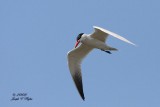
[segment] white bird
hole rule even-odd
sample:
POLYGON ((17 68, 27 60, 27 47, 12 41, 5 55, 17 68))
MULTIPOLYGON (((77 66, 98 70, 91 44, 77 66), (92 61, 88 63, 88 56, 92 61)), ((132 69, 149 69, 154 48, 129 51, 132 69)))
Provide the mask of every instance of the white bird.
POLYGON ((83 59, 92 49, 96 48, 106 52, 110 54, 112 53, 109 51, 116 51, 117 49, 107 45, 105 42, 108 36, 110 35, 121 40, 130 44, 135 45, 135 44, 121 36, 108 30, 101 28, 102 27, 93 26, 95 31, 91 34, 87 34, 81 33, 77 36, 77 41, 73 50, 69 51, 67 55, 68 59, 68 64, 70 71, 71 74, 74 82, 79 93, 83 100, 85 99, 83 91, 82 77, 81 70, 81 63, 83 59), (79 46, 78 44, 81 42, 81 43, 79 46))

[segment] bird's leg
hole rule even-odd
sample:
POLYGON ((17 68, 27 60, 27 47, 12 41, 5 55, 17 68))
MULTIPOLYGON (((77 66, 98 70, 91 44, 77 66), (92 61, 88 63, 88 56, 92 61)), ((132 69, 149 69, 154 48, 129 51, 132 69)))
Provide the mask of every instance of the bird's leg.
POLYGON ((101 49, 103 51, 109 54, 113 54, 109 51, 101 49))

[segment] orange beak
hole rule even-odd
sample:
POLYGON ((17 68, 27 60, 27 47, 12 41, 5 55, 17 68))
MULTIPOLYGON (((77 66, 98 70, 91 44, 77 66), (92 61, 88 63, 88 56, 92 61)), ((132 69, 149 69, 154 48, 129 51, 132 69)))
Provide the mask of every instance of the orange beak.
POLYGON ((75 49, 77 47, 80 42, 79 40, 78 40, 75 45, 75 49))

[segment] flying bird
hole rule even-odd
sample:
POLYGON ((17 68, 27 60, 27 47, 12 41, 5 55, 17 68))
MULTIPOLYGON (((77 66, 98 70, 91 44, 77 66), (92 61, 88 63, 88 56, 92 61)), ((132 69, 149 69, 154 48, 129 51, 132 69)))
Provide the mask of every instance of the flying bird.
POLYGON ((109 54, 111 54, 111 51, 116 51, 117 49, 106 44, 105 43, 105 42, 109 35, 113 36, 114 37, 130 44, 135 45, 135 44, 121 36, 108 30, 101 28, 102 27, 93 26, 93 27, 95 31, 91 34, 87 34, 81 33, 77 36, 75 47, 70 51, 69 51, 67 55, 68 59, 68 64, 70 72, 76 87, 82 99, 85 100, 85 98, 83 90, 82 76, 81 71, 81 63, 82 61, 88 53, 94 49, 94 48, 99 49, 109 54))

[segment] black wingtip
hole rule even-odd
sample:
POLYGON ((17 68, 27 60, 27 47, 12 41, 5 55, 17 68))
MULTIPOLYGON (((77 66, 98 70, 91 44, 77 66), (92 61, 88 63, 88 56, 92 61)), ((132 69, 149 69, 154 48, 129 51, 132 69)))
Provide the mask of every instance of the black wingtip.
POLYGON ((83 100, 84 102, 85 100, 84 93, 83 95, 82 93, 81 97, 83 100))
POLYGON ((84 102, 85 100, 83 89, 83 85, 81 90, 78 90, 80 95, 84 102))
POLYGON ((85 98, 81 98, 83 99, 84 102, 85 100, 85 98))
POLYGON ((74 81, 78 91, 80 95, 83 100, 84 102, 85 100, 83 89, 82 78, 80 73, 78 72, 76 72, 73 76, 74 81))

